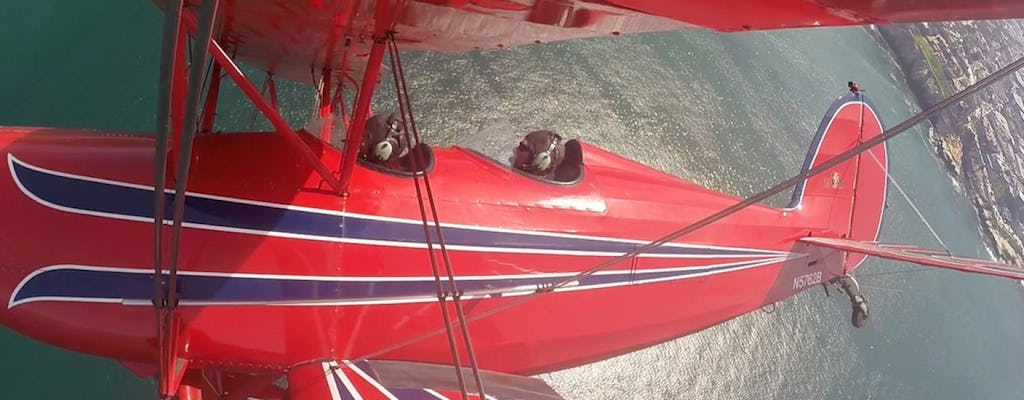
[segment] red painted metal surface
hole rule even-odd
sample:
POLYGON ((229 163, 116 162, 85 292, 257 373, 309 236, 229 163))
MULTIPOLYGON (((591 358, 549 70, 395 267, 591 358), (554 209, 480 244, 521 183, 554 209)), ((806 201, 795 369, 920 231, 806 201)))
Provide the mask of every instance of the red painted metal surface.
MULTIPOLYGON (((441 311, 432 295, 417 288, 428 277, 422 243, 408 233, 420 218, 409 179, 355 164, 355 145, 341 153, 303 132, 295 133, 277 112, 273 81, 268 82, 271 99, 268 103, 214 40, 207 49, 280 134, 213 135, 198 139, 181 253, 182 304, 175 315, 181 333, 160 359, 160 333, 153 330, 150 229, 152 220, 152 138, 137 136, 101 136, 49 128, 5 128, 0 131, 0 150, 9 167, 0 173, 0 236, 8 251, 0 254, 0 295, 8 297, 0 322, 24 334, 61 347, 122 361, 140 371, 172 367, 170 353, 183 355, 192 374, 205 369, 246 373, 297 371, 320 360, 356 359, 439 328, 441 311), (347 188, 344 199, 322 189, 323 182, 347 188), (324 165, 343 164, 340 183, 324 165)), ((855 269, 863 258, 828 247, 874 254, 885 252, 839 242, 801 243, 808 236, 869 241, 877 234, 885 196, 885 151, 880 147, 871 150, 879 164, 861 158, 843 163, 805 182, 798 207, 783 210, 757 205, 688 236, 656 254, 637 257, 570 286, 474 322, 474 346, 482 369, 530 374, 580 365, 688 334, 786 298, 855 269)), ((309 67, 326 70, 325 83, 363 78, 347 143, 357 143, 367 118, 383 51, 382 34, 391 30, 403 49, 455 51, 697 26, 725 31, 1024 15, 1024 5, 1002 0, 940 0, 923 6, 912 0, 879 3, 866 0, 692 0, 671 3, 646 0, 509 2, 499 0, 407 1, 394 10, 378 2, 273 0, 225 7, 218 34, 241 57, 278 76, 307 82, 309 67), (340 32, 353 42, 339 50, 340 32)), ((470 318, 542 289, 547 279, 562 279, 738 201, 584 144, 585 176, 572 186, 539 182, 462 148, 436 149, 431 175, 456 271, 470 318)), ((836 105, 810 166, 849 148, 881 131, 877 117, 864 114, 865 104, 848 99, 836 105)), ((442 336, 435 335, 376 356, 383 359, 444 363, 450 358, 442 336)), ((174 135, 181 135, 185 75, 179 62, 173 81, 174 135)), ((268 376, 235 377, 235 388, 262 386, 270 398, 284 394, 266 385, 268 376)), ((184 397, 203 396, 191 379, 181 390, 184 397)), ((326 85, 320 104, 329 107, 330 85, 326 85)), ((159 389, 167 395, 174 385, 169 382, 159 389)))
MULTIPOLYGON (((406 225, 416 228, 419 218, 410 179, 355 166, 347 199, 317 190, 321 178, 297 154, 280 151, 286 140, 270 133, 203 136, 196 141, 196 159, 189 184, 191 217, 234 226, 206 226, 187 218, 181 248, 181 276, 222 276, 229 280, 213 286, 195 279, 182 282, 182 347, 192 367, 249 371, 281 371, 312 359, 353 359, 440 327, 438 306, 430 291, 425 301, 393 301, 384 293, 371 304, 269 304, 291 286, 243 291, 253 301, 243 304, 188 304, 191 290, 207 291, 214 297, 236 292, 237 279, 277 280, 354 278, 380 282, 430 276, 423 249, 403 233, 406 225), (271 224, 269 234, 251 231, 254 224, 271 224), (326 226, 317 221, 343 218, 326 226), (302 231, 320 225, 325 232, 302 231)), ((641 256, 612 269, 612 273, 630 272, 634 278, 603 287, 590 280, 574 290, 549 294, 473 323, 474 346, 482 369, 529 374, 579 365, 691 333, 793 295, 808 287, 794 285, 794 278, 816 273, 823 281, 844 274, 843 262, 814 262, 817 253, 803 252, 797 239, 809 235, 839 237, 849 232, 849 207, 828 202, 827 193, 840 200, 852 195, 850 161, 806 183, 804 202, 797 211, 756 206, 685 238, 684 255, 641 256), (708 274, 644 281, 644 274, 704 270, 708 274), (712 270, 714 265, 757 261, 763 264, 734 270, 712 270)), ((53 129, 7 128, 0 135, 0 148, 9 165, 0 175, 0 234, 10 251, 0 254, 0 295, 11 300, 0 312, 0 321, 19 332, 65 348, 139 364, 156 362, 151 307, 124 300, 109 302, 77 300, 76 290, 121 290, 131 283, 120 279, 110 285, 42 287, 39 280, 72 267, 113 275, 150 270, 149 223, 121 215, 136 207, 131 192, 151 183, 152 138, 89 135, 53 129), (55 178, 74 191, 46 190, 55 178), (71 290, 69 297, 49 297, 42 290, 71 290), (90 201, 109 190, 106 202, 90 201), (51 251, 53 242, 63 243, 60 252, 51 251)), ((431 181, 450 232, 446 232, 453 267, 459 279, 517 279, 583 270, 619 253, 593 250, 592 246, 622 247, 622 239, 647 241, 738 201, 584 144, 585 176, 580 183, 564 187, 537 181, 462 148, 436 149, 431 181), (563 241, 568 248, 537 249, 563 241)), ((383 359, 444 363, 450 359, 442 335, 379 356, 383 359)), ((464 299, 470 317, 518 298, 510 294, 464 299)), ((854 145, 845 125, 836 124, 837 131, 824 139, 822 150, 854 145)), ((342 154, 307 137, 325 163, 338 162, 342 154)), ((861 175, 861 191, 884 183, 884 175, 861 175)), ((867 127, 866 136, 879 133, 878 125, 867 127)), ((318 290, 323 299, 339 293, 318 290)), ((853 118, 841 109, 836 119, 853 118)))
POLYGON ((198 387, 187 385, 181 385, 177 392, 177 400, 203 400, 203 394, 202 390, 198 387))
POLYGON ((338 388, 333 379, 331 367, 337 367, 337 364, 329 365, 325 365, 321 363, 313 363, 303 365, 288 371, 287 378, 290 387, 295 387, 289 392, 290 397, 289 400, 314 400, 333 399, 332 392, 337 392, 338 388))

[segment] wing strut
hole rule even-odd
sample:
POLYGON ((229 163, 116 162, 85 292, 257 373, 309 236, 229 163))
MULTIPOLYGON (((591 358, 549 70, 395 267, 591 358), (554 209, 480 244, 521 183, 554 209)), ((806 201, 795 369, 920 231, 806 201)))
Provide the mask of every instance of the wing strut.
MULTIPOLYGON (((1016 71, 1024 66, 1024 56, 996 71, 953 95, 918 113, 890 129, 836 156, 829 160, 796 175, 746 199, 642 246, 616 257, 554 284, 495 307, 472 315, 467 318, 467 323, 478 320, 524 303, 546 293, 550 293, 603 270, 710 225, 796 185, 810 177, 821 173, 908 130, 930 116, 989 86, 1016 71)), ((367 354, 353 361, 363 361, 445 333, 446 329, 440 328, 408 339, 367 354)))
POLYGON ((212 63, 209 76, 210 82, 205 103, 205 107, 202 116, 202 120, 200 132, 207 133, 212 132, 215 120, 219 94, 219 90, 222 79, 220 63, 212 63))
POLYGON ((200 124, 200 103, 205 82, 203 65, 207 64, 208 57, 212 56, 216 62, 206 109, 207 114, 202 123, 203 128, 211 127, 213 121, 211 101, 215 103, 220 77, 216 70, 222 67, 255 105, 270 121, 278 133, 284 135, 331 187, 340 192, 340 186, 332 173, 278 113, 275 105, 270 105, 212 37, 217 15, 219 0, 204 0, 201 5, 199 19, 182 5, 182 0, 167 1, 163 38, 157 116, 154 177, 154 284, 153 304, 156 311, 156 333, 158 346, 159 378, 158 392, 162 399, 190 390, 189 385, 181 383, 188 368, 188 360, 180 356, 180 349, 184 344, 180 333, 183 327, 180 316, 177 312, 179 252, 193 141, 200 124), (184 48, 189 30, 193 32, 201 48, 191 61, 191 68, 186 81, 184 48), (164 267, 163 231, 167 222, 167 198, 173 196, 173 209, 168 263, 164 267), (175 154, 176 183, 173 195, 167 191, 168 154, 175 154), (171 146, 168 150, 169 137, 171 146))
MULTIPOLYGON (((422 175, 423 189, 420 188, 419 172, 413 175, 423 225, 424 235, 436 285, 438 299, 451 349, 458 382, 464 399, 469 399, 461 368, 461 362, 455 342, 455 335, 447 310, 446 300, 449 294, 444 292, 428 226, 429 222, 424 205, 424 194, 429 205, 434 228, 448 280, 448 287, 461 329, 462 340, 467 352, 476 386, 476 392, 481 399, 487 399, 469 331, 466 317, 460 299, 461 295, 454 278, 454 273, 447 251, 428 175, 424 172, 422 175)), ((416 125, 399 52, 392 32, 388 32, 387 41, 393 76, 402 119, 406 142, 410 148, 415 171, 422 171, 426 171, 420 137, 416 125)))
MULTIPOLYGON (((342 190, 339 181, 335 178, 334 173, 323 164, 315 153, 308 147, 300 136, 292 129, 274 106, 270 104, 215 39, 210 39, 207 43, 206 50, 249 99, 257 109, 261 111, 275 129, 276 133, 284 136, 295 150, 299 152, 307 162, 321 177, 326 184, 340 194, 342 190)), ((182 11, 182 21, 190 31, 198 30, 198 21, 188 9, 182 11)))
MULTIPOLYGON (((361 141, 370 110, 370 104, 379 75, 385 46, 385 33, 389 26, 382 23, 376 23, 377 29, 375 33, 361 87, 357 92, 351 124, 346 134, 344 154, 340 171, 339 179, 342 193, 347 193, 347 188, 353 172, 361 141)), ((391 14, 388 1, 376 1, 375 20, 380 21, 386 21, 391 14)))

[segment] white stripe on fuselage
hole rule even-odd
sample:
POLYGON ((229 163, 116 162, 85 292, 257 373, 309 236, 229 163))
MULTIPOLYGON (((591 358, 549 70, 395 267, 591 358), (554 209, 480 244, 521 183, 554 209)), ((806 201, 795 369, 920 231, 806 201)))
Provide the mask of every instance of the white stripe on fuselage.
MULTIPOLYGON (((37 196, 26 188, 15 171, 15 164, 42 173, 66 178, 134 189, 153 191, 153 187, 61 172, 32 165, 18 159, 12 154, 8 154, 8 163, 12 178, 21 191, 32 200, 47 207, 64 212, 137 222, 154 223, 154 218, 111 213, 67 207, 49 202, 37 196)), ((410 242, 349 238, 241 228, 187 222, 183 222, 182 227, 222 232, 305 240, 403 248, 427 248, 426 242, 410 242)), ((357 218, 421 226, 423 221, 337 211, 227 197, 191 192, 187 192, 187 196, 271 208, 307 212, 322 215, 357 218)), ((790 253, 775 250, 678 243, 667 243, 660 246, 670 248, 748 252, 750 254, 689 254, 641 253, 636 257, 649 258, 678 258, 682 259, 719 258, 758 258, 772 255, 781 256, 790 253)), ((650 243, 642 240, 521 230, 459 224, 440 223, 440 227, 520 235, 598 241, 638 245, 645 245, 650 243)), ((457 251, 578 256, 597 256, 608 257, 621 256, 623 252, 576 250, 563 250, 528 248, 463 245, 446 245, 447 249, 457 251)), ((171 225, 173 221, 164 219, 164 224, 171 225)), ((173 194, 173 190, 165 189, 165 193, 173 194)))
MULTIPOLYGON (((758 262, 744 261, 695 266, 631 271, 598 271, 594 275, 626 274, 634 278, 616 282, 581 285, 568 285, 556 288, 552 292, 566 292, 599 289, 688 279, 763 267, 802 257, 796 256, 767 258, 758 262), (681 275, 643 279, 643 275, 686 271, 703 271, 681 275)), ((49 296, 29 297, 15 301, 24 286, 35 277, 45 272, 64 269, 149 275, 153 270, 144 269, 62 264, 42 268, 31 273, 18 284, 12 293, 8 305, 9 309, 22 304, 39 301, 52 301, 98 303, 117 303, 128 306, 152 306, 152 299, 130 299, 107 297, 79 297, 49 296)), ((179 304, 183 306, 353 306, 426 303, 438 301, 435 293, 421 296, 387 297, 371 297, 343 299, 280 301, 239 301, 181 300, 179 304)), ((339 277, 261 274, 225 273, 181 271, 178 276, 206 276, 231 278, 355 282, 393 281, 412 282, 432 282, 434 277, 339 277)), ((578 273, 541 273, 537 274, 474 276, 458 277, 459 281, 478 280, 511 280, 529 278, 571 278, 578 273)), ((524 287, 520 290, 516 287, 509 291, 497 291, 493 294, 481 293, 462 296, 463 300, 523 296, 537 293, 537 288, 524 287)))

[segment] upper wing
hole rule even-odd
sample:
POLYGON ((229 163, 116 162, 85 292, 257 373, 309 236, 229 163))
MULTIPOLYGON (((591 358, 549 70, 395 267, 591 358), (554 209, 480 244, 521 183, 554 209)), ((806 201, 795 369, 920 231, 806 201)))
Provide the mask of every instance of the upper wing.
POLYGON ((229 53, 279 76, 307 83, 315 83, 324 67, 340 75, 335 82, 360 80, 374 33, 388 29, 378 24, 385 24, 392 29, 402 50, 465 51, 590 37, 702 27, 722 31, 758 30, 802 27, 860 25, 877 23, 1022 17, 1024 13, 1024 2, 1011 0, 606 0, 388 0, 394 7, 387 17, 378 22, 375 0, 251 0, 220 2, 217 38, 229 53))
POLYGON ((935 21, 1013 18, 1024 15, 1024 3, 1016 0, 690 0, 676 1, 645 0, 608 0, 620 6, 654 15, 664 16, 698 26, 723 31, 758 30, 805 27, 859 25, 935 21))
POLYGON ((914 246, 882 244, 835 238, 806 237, 799 240, 802 242, 824 247, 832 248, 890 259, 949 269, 1016 279, 1024 279, 1024 269, 1008 264, 983 260, 950 256, 943 252, 914 246))

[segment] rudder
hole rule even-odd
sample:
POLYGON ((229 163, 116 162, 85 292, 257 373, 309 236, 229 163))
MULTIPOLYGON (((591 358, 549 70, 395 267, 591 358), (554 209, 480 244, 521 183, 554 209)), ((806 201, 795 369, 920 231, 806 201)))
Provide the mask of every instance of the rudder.
MULTIPOLYGON (((787 209, 801 214, 812 222, 813 226, 825 228, 827 235, 862 241, 875 241, 880 227, 882 213, 885 207, 887 158, 885 142, 819 174, 810 177, 797 186, 787 209)), ((834 101, 822 119, 803 164, 802 171, 807 171, 860 144, 883 133, 883 125, 872 104, 863 93, 849 93, 834 101)), ((845 270, 853 270, 865 256, 852 254, 847 257, 845 270)))

